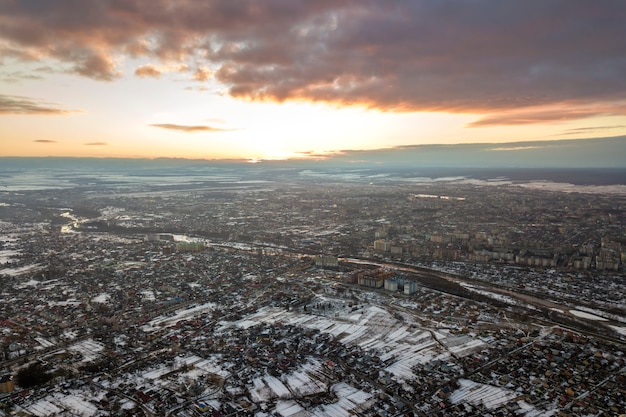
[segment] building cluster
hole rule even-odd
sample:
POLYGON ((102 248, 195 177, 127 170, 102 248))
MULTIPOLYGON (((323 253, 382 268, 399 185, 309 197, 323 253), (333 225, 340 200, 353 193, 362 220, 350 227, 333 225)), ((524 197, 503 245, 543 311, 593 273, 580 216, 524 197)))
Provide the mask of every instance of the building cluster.
POLYGON ((356 184, 269 187, 265 184, 178 191, 156 191, 138 195, 71 191, 60 205, 55 193, 7 193, 0 216, 0 415, 67 415, 270 416, 357 415, 500 416, 509 415, 614 416, 625 411, 626 359, 624 355, 626 283, 623 268, 624 199, 573 194, 552 194, 511 187, 484 190, 471 185, 411 185, 376 187, 356 184), (50 379, 30 386, 23 375, 33 364, 50 379))
MULTIPOLYGON (((474 373, 474 380, 482 383, 505 387, 514 391, 526 393, 526 401, 533 405, 557 403, 564 415, 578 415, 582 413, 597 415, 600 409, 619 414, 624 390, 617 386, 626 386, 626 361, 622 355, 604 351, 595 340, 558 328, 551 333, 532 342, 523 337, 518 340, 520 347, 511 352, 507 346, 507 360, 489 363, 489 359, 479 354, 470 355, 462 360, 466 370, 474 373), (591 393, 588 385, 603 381, 605 382, 591 393), (525 367, 526 362, 536 364, 533 368, 525 367)), ((499 351, 498 346, 493 351, 499 351)), ((514 407, 513 411, 519 410, 514 407)))
MULTIPOLYGON (((435 182, 431 183, 371 185, 344 183, 321 185, 290 183, 278 187, 269 183, 226 185, 213 187, 126 194, 101 193, 81 202, 74 212, 81 220, 74 226, 92 231, 152 233, 152 239, 159 239, 160 234, 187 234, 217 241, 243 242, 290 248, 330 256, 370 256, 414 262, 438 260, 506 264, 538 268, 560 268, 572 270, 622 271, 626 256, 626 243, 623 233, 626 222, 626 198, 621 194, 588 194, 581 192, 557 192, 512 185, 480 185, 435 182)), ((55 216, 54 209, 40 207, 28 222, 39 221, 55 216)), ((10 209, 11 205, 0 208, 12 220, 25 220, 25 213, 10 209)), ((44 192, 38 195, 37 204, 54 204, 58 196, 44 192)), ((78 199, 83 197, 76 191, 68 191, 68 198, 78 199)))
POLYGON ((626 221, 623 208, 624 202, 622 196, 602 196, 579 194, 557 194, 507 188, 503 190, 493 189, 489 193, 466 187, 450 186, 440 191, 448 193, 455 192, 466 197, 450 198, 443 195, 421 194, 412 196, 407 200, 395 199, 395 204, 386 207, 390 212, 397 211, 397 216, 387 215, 385 224, 375 230, 372 248, 375 253, 397 259, 425 259, 508 264, 544 268, 562 267, 568 269, 611 271, 621 270, 626 260, 626 245, 622 231, 626 221), (412 206, 413 212, 407 211, 412 206))
POLYGON ((411 193, 408 186, 367 187, 356 184, 351 187, 339 186, 289 188, 279 193, 247 193, 223 191, 216 196, 199 192, 186 198, 185 203, 163 196, 145 201, 141 208, 124 205, 123 217, 109 217, 106 222, 112 227, 126 226, 167 229, 214 238, 299 248, 328 255, 355 254, 387 257, 408 260, 458 260, 466 262, 500 263, 543 268, 560 268, 586 270, 619 271, 626 260, 626 242, 622 233, 626 222, 623 197, 619 195, 593 195, 578 193, 558 193, 526 189, 521 187, 493 187, 487 191, 481 187, 458 184, 415 186, 422 193, 411 193), (165 211, 179 216, 153 216, 154 220, 146 224, 146 212, 165 211), (196 209, 208 205, 210 210, 196 209))
POLYGON ((394 293, 399 292, 408 295, 414 294, 418 289, 418 282, 412 279, 410 279, 387 268, 375 268, 377 269, 363 270, 347 275, 346 282, 355 283, 366 288, 381 289, 394 293))

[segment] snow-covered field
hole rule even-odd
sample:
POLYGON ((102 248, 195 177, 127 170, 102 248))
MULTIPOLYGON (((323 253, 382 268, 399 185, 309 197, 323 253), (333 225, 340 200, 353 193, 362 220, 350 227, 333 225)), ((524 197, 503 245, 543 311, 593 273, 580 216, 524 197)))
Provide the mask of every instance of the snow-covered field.
POLYGON ((349 346, 358 346, 366 351, 376 353, 387 366, 385 370, 391 373, 400 381, 416 377, 412 370, 415 365, 427 363, 434 360, 446 360, 453 353, 458 356, 463 356, 484 347, 486 343, 476 338, 466 337, 462 339, 456 337, 452 338, 446 331, 431 331, 397 319, 385 309, 371 304, 356 311, 351 315, 332 317, 306 314, 277 308, 265 308, 235 323, 239 327, 248 328, 258 324, 280 322, 284 324, 319 330, 321 332, 333 335, 338 341, 349 346))
POLYGON ((106 293, 102 293, 97 296, 91 299, 92 302, 99 303, 104 303, 102 304, 108 303, 111 297, 110 294, 106 293))
POLYGON ((91 339, 89 339, 76 343, 67 348, 68 350, 76 352, 81 354, 82 358, 81 363, 85 363, 93 361, 99 357, 104 349, 104 345, 91 339))
MULTIPOLYGON (((14 258, 22 253, 16 250, 3 250, 1 251, 0 252, 0 265, 2 265, 9 262, 14 258)), ((1 242, 2 238, 0 238, 1 242)))
POLYGON ((151 320, 141 327, 143 331, 148 333, 172 326, 182 320, 186 320, 198 316, 204 312, 215 308, 215 303, 206 303, 201 305, 197 305, 186 309, 176 311, 172 316, 159 316, 151 320))
POLYGON ((19 267, 11 268, 6 268, 0 269, 0 275, 4 275, 17 276, 30 272, 34 272, 40 268, 40 264, 30 264, 32 265, 27 265, 19 267))
POLYGON ((453 404, 464 403, 469 403, 475 405, 481 404, 490 409, 496 408, 519 395, 507 389, 479 383, 465 379, 458 379, 460 387, 451 394, 450 400, 453 404))
POLYGON ((598 321, 608 321, 608 320, 602 317, 589 313, 578 310, 571 309, 573 310, 569 310, 572 315, 582 318, 598 321))
POLYGON ((267 402, 273 398, 286 399, 297 398, 328 391, 328 380, 322 371, 323 365, 318 359, 310 358, 308 361, 302 364, 294 371, 288 374, 284 374, 279 378, 269 375, 253 379, 251 384, 248 388, 252 400, 257 403, 267 402))
POLYGON ((578 185, 567 183, 560 183, 548 181, 532 181, 527 183, 517 184, 519 186, 524 188, 537 189, 559 192, 573 192, 591 194, 607 194, 626 195, 626 185, 578 185))
POLYGON ((80 390, 66 393, 55 392, 24 408, 23 410, 35 416, 46 417, 54 415, 66 415, 90 417, 98 414, 103 415, 93 402, 98 400, 104 397, 105 392, 92 392, 80 390))
POLYGON ((484 295, 495 300, 503 302, 512 305, 518 304, 517 300, 516 300, 511 297, 477 288, 470 284, 464 283, 459 284, 471 291, 479 294, 484 295))
POLYGON ((608 327, 610 327, 614 330, 620 334, 624 336, 626 336, 626 327, 614 326, 612 326, 612 325, 608 327))
POLYGON ((307 411, 294 400, 292 399, 277 401, 274 414, 285 417, 311 417, 315 416, 326 417, 347 417, 351 415, 358 415, 359 412, 366 410, 372 406, 373 400, 371 394, 365 392, 357 389, 345 383, 337 383, 330 388, 338 399, 337 401, 329 404, 324 404, 307 411))

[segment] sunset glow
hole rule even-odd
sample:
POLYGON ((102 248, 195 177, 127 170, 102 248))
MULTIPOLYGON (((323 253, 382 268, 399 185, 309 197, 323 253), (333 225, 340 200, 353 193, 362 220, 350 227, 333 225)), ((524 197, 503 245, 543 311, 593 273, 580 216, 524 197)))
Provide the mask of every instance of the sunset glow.
POLYGON ((107 2, 94 0, 79 2, 3 2, 0 6, 0 156, 178 157, 208 159, 259 159, 318 158, 345 150, 370 150, 422 144, 487 143, 604 137, 626 135, 626 52, 625 5, 619 2, 556 1, 503 3, 495 0, 455 4, 433 1, 389 3, 278 1, 232 3, 228 0, 107 2))

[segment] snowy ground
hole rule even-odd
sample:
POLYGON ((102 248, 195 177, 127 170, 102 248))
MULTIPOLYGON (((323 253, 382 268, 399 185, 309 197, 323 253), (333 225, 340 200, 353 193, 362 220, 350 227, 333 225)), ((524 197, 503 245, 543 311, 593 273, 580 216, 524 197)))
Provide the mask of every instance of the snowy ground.
POLYGON ((19 267, 11 268, 6 268, 0 269, 0 275, 4 275, 17 276, 30 272, 34 272, 40 268, 40 264, 30 264, 32 265, 27 265, 19 267))
MULTIPOLYGON (((0 265, 10 262, 22 252, 15 250, 1 250, 0 253, 0 265)), ((0 241, 2 240, 0 237, 0 241)))
POLYGON ((608 320, 602 317, 589 313, 578 310, 572 310, 574 309, 570 310, 569 310, 572 315, 582 318, 598 321, 608 321, 608 320))
POLYGON ((102 293, 97 296, 91 299, 92 302, 97 303, 104 303, 102 304, 108 303, 111 297, 110 294, 106 293, 102 293))
POLYGON ((465 379, 458 379, 459 387, 451 395, 449 399, 452 404, 464 404, 481 405, 488 409, 492 410, 502 406, 504 404, 512 401, 517 403, 521 412, 517 414, 527 417, 542 416, 550 416, 556 413, 556 410, 546 411, 538 411, 531 405, 522 400, 519 400, 519 393, 508 389, 479 383, 465 379))
POLYGON ((608 327, 610 327, 620 334, 624 336, 626 336, 626 327, 614 326, 613 327, 612 325, 608 327))
POLYGON ((307 411, 294 400, 279 400, 276 405, 274 414, 285 417, 310 417, 314 416, 327 417, 346 417, 352 415, 356 415, 360 412, 369 409, 374 401, 371 395, 363 391, 357 389, 345 383, 338 383, 331 388, 338 401, 328 404, 321 405, 307 411))
POLYGON ((366 351, 375 353, 389 366, 385 369, 401 381, 416 377, 412 370, 415 365, 422 364, 435 360, 447 360, 453 353, 458 356, 463 356, 484 347, 485 343, 478 339, 466 336, 462 339, 457 337, 451 338, 446 331, 431 331, 397 319, 385 309, 371 304, 353 312, 350 316, 343 315, 335 317, 308 314, 276 308, 265 308, 235 323, 239 327, 248 328, 261 323, 273 323, 278 321, 284 324, 319 330, 323 333, 329 333, 342 343, 351 346, 357 345, 366 351))
POLYGON ((203 312, 211 310, 215 308, 215 303, 208 303, 200 305, 194 306, 190 308, 177 311, 171 316, 159 316, 148 322, 140 328, 145 332, 150 333, 164 328, 172 326, 182 320, 186 320, 197 316, 203 313, 203 312))
POLYGON ((475 405, 481 404, 490 409, 494 409, 505 403, 518 395, 516 393, 506 389, 489 385, 479 383, 465 379, 460 379, 458 382, 460 387, 452 393, 450 400, 453 404, 464 403, 469 403, 475 405))
POLYGON ((90 417, 97 415, 104 415, 93 402, 98 401, 106 394, 102 391, 96 392, 78 390, 65 393, 55 392, 31 404, 23 409, 26 412, 36 416, 46 417, 53 415, 66 415, 90 417))
POLYGON ((518 304, 517 300, 516 300, 511 297, 477 288, 470 284, 464 283, 460 283, 460 285, 466 288, 471 291, 479 294, 484 295, 493 299, 499 301, 512 305, 516 305, 518 304))
POLYGON ((256 403, 260 403, 267 402, 272 399, 286 399, 297 398, 328 391, 328 379, 322 371, 323 365, 318 359, 310 358, 308 361, 302 364, 294 371, 288 374, 284 374, 279 378, 268 375, 254 379, 248 388, 252 400, 256 403))
POLYGON ((76 352, 82 355, 81 363, 91 362, 98 358, 101 354, 104 349, 104 345, 91 339, 88 339, 83 341, 79 342, 68 347, 68 350, 76 352))

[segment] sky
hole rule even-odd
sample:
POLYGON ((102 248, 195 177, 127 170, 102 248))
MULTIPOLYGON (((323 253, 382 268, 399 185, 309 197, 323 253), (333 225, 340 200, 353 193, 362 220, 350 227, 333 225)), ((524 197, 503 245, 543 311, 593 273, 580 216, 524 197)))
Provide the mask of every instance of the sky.
POLYGON ((252 161, 291 158, 320 158, 350 152, 432 145, 549 141, 626 136, 626 2, 619 0, 411 0, 403 1, 371 0, 0 0, 0 156, 172 157, 202 159, 243 159, 252 161))

